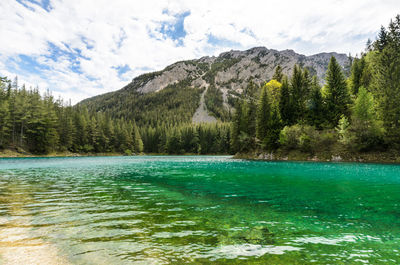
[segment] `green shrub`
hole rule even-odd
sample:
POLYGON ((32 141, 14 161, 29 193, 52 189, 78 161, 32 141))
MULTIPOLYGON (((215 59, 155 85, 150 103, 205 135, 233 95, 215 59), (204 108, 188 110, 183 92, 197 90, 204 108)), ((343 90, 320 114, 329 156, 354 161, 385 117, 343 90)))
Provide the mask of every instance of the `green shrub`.
POLYGON ((129 156, 133 155, 132 154, 132 151, 129 149, 127 149, 124 151, 124 155, 129 156))
POLYGON ((279 142, 284 149, 289 150, 298 149, 303 152, 308 153, 313 153, 319 150, 327 149, 335 143, 336 143, 337 136, 334 131, 320 131, 316 130, 313 126, 296 124, 292 126, 285 126, 280 134, 280 138, 279 142))
POLYGON ((330 130, 324 130, 319 133, 319 136, 318 147, 320 147, 323 149, 327 149, 327 147, 331 146, 336 143, 338 139, 337 135, 334 131, 330 130))
POLYGON ((279 143, 285 148, 289 150, 298 148, 299 146, 299 138, 298 138, 301 134, 301 126, 297 124, 296 125, 290 126, 285 126, 282 130, 280 134, 280 136, 279 143))

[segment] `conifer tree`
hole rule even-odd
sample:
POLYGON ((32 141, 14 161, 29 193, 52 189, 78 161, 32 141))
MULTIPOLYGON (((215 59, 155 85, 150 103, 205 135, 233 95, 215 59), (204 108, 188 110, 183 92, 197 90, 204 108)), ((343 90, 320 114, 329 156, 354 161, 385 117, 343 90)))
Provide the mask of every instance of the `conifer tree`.
POLYGON ((239 140, 240 150, 243 151, 247 151, 253 148, 254 147, 255 127, 254 114, 255 116, 255 107, 252 99, 247 100, 243 100, 242 104, 241 105, 241 114, 240 125, 239 140))
POLYGON ((240 150, 240 143, 239 139, 241 128, 242 111, 242 107, 239 101, 236 103, 235 110, 236 110, 234 114, 232 123, 231 128, 231 136, 232 134, 231 141, 231 145, 232 151, 236 153, 237 152, 240 150))
POLYGON ((267 88, 263 87, 261 91, 257 108, 256 130, 256 135, 257 139, 263 142, 267 136, 270 124, 271 112, 270 104, 268 96, 267 88))
POLYGON ((290 84, 291 98, 291 103, 293 111, 292 113, 294 122, 295 121, 297 121, 303 118, 304 110, 304 97, 303 93, 304 87, 303 73, 301 69, 298 65, 295 65, 292 75, 290 84))
POLYGON ((338 122, 342 115, 349 116, 350 95, 349 95, 346 81, 340 66, 337 61, 335 57, 332 56, 328 66, 328 69, 326 75, 326 97, 325 97, 328 122, 332 128, 337 126, 338 122))
POLYGON ((377 102, 379 115, 382 119, 385 130, 385 138, 386 142, 391 144, 392 147, 400 148, 400 95, 400 16, 398 15, 394 20, 390 22, 387 32, 386 41, 387 39, 386 45, 381 47, 381 43, 374 45, 383 49, 381 50, 376 50, 372 61, 373 76, 372 87, 372 91, 377 102))
POLYGON ((140 135, 138 128, 135 122, 133 124, 133 129, 132 133, 133 133, 132 139, 133 137, 134 147, 134 151, 139 153, 143 152, 143 142, 140 135))
POLYGON ((166 149, 169 154, 180 154, 181 152, 181 139, 180 132, 176 129, 172 129, 167 136, 166 149))
POLYGON ((380 32, 378 33, 378 37, 375 43, 374 44, 374 48, 379 51, 381 52, 384 49, 388 42, 388 35, 386 30, 385 27, 381 26, 380 32))
POLYGON ((246 132, 250 137, 254 138, 256 135, 256 117, 257 109, 256 100, 252 98, 248 100, 248 115, 247 113, 248 119, 248 123, 247 121, 248 126, 246 130, 246 132))
POLYGON ((280 132, 282 129, 282 124, 278 108, 274 106, 272 109, 269 123, 267 136, 265 138, 261 146, 265 149, 271 150, 275 150, 279 145, 279 138, 280 132))
POLYGON ((353 95, 357 95, 359 87, 362 85, 362 79, 365 66, 365 57, 363 56, 364 57, 354 59, 353 62, 351 69, 350 80, 350 90, 353 95))
POLYGON ((281 83, 283 78, 282 68, 279 64, 275 69, 274 75, 273 75, 272 79, 277 81, 281 83))
POLYGON ((283 125, 292 125, 293 123, 293 110, 291 102, 291 96, 289 88, 289 83, 287 77, 285 76, 282 81, 281 92, 280 94, 279 107, 280 112, 283 125))
POLYGON ((5 78, 0 78, 0 148, 4 148, 6 144, 6 141, 9 135, 10 126, 9 107, 8 102, 8 98, 6 86, 7 79, 5 78))
POLYGON ((308 109, 307 120, 308 124, 314 126, 318 129, 322 129, 322 126, 325 121, 325 112, 323 98, 321 92, 321 88, 318 83, 317 77, 315 76, 313 77, 311 88, 312 86, 310 99, 308 102, 308 106, 307 111, 308 109))

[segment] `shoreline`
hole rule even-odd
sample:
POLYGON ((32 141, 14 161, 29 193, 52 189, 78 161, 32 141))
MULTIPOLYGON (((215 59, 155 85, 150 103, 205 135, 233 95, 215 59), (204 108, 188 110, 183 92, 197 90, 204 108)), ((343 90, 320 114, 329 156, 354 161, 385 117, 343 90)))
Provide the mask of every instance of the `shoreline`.
POLYGON ((94 156, 92 157, 99 156, 128 156, 122 153, 84 153, 62 152, 54 152, 47 154, 34 154, 26 152, 18 152, 13 150, 7 149, 5 150, 0 151, 0 158, 31 158, 52 157, 89 157, 94 156))
POLYGON ((230 154, 203 154, 201 155, 193 153, 177 154, 155 153, 144 153, 128 155, 121 153, 84 153, 62 152, 55 152, 44 155, 33 154, 26 152, 19 152, 7 149, 0 151, 0 159, 5 158, 36 158, 67 157, 89 157, 112 156, 211 156, 232 156, 233 159, 241 159, 253 161, 287 161, 320 162, 340 162, 363 163, 399 164, 400 164, 400 154, 394 151, 380 152, 357 153, 343 152, 323 152, 312 154, 303 152, 296 150, 286 151, 278 150, 274 152, 267 152, 257 151, 244 153, 230 154))
POLYGON ((8 149, 0 151, 0 159, 3 158, 39 158, 62 157, 89 157, 112 156, 234 156, 231 154, 202 154, 190 153, 178 154, 156 153, 147 153, 133 154, 129 155, 122 153, 114 153, 116 152, 108 153, 84 153, 62 152, 54 152, 47 154, 34 154, 26 152, 19 152, 8 149))
POLYGON ((310 162, 335 162, 358 163, 368 163, 391 164, 400 164, 400 155, 396 152, 392 151, 382 152, 368 152, 364 153, 360 152, 356 153, 344 152, 324 152, 312 154, 303 152, 296 150, 285 152, 279 150, 275 152, 260 152, 238 153, 233 156, 233 158, 238 159, 242 159, 254 161, 287 161, 310 162))

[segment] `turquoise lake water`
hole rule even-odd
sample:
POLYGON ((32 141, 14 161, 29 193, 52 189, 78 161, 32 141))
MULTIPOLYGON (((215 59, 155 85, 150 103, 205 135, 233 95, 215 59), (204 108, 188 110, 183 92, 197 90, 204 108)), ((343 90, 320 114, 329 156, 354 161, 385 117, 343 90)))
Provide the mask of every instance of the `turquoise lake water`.
POLYGON ((400 165, 337 163, 290 162, 262 162, 235 160, 229 157, 211 156, 142 156, 136 157, 26 158, 0 159, 0 256, 13 249, 42 244, 51 245, 56 252, 71 264, 293 264, 400 264, 400 165), (16 236, 12 233, 24 233, 16 236))

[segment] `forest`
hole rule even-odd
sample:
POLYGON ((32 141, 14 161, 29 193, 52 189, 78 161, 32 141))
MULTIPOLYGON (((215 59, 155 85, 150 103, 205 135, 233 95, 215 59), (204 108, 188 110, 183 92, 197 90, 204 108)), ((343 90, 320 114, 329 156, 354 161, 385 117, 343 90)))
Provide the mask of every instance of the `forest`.
POLYGON ((231 143, 233 152, 245 153, 256 150, 261 151, 278 151, 286 153, 294 149, 304 153, 312 154, 324 152, 349 152, 356 153, 374 151, 400 151, 400 16, 398 15, 386 28, 382 26, 375 42, 368 41, 366 49, 361 55, 351 59, 351 72, 347 79, 335 57, 331 58, 325 77, 325 81, 322 87, 316 77, 312 77, 307 69, 295 66, 290 77, 283 75, 280 67, 276 68, 273 78, 262 86, 254 88, 254 84, 250 84, 236 104, 236 111, 232 122, 231 143))
POLYGON ((138 128, 134 122, 121 119, 112 119, 106 113, 89 113, 86 107, 75 107, 65 103, 61 99, 55 100, 48 91, 44 96, 40 95, 38 88, 32 89, 26 89, 25 85, 19 86, 17 77, 12 82, 6 78, 1 78, 0 83, 0 148, 7 148, 14 149, 20 152, 29 152, 35 154, 45 154, 56 151, 60 152, 67 151, 78 153, 105 153, 116 152, 128 154, 143 152, 143 145, 138 128))
POLYGON ((125 95, 115 98, 103 95, 89 102, 84 101, 74 106, 60 99, 56 99, 48 92, 41 96, 38 88, 27 88, 18 84, 18 77, 12 81, 5 77, 0 78, 0 149, 9 149, 36 154, 46 154, 56 152, 89 153, 152 154, 228 154, 258 152, 289 152, 294 150, 308 154, 340 152, 346 151, 356 153, 374 151, 400 150, 400 15, 386 27, 382 27, 375 41, 368 41, 365 51, 350 60, 351 70, 347 75, 333 56, 330 61, 324 82, 312 75, 312 70, 296 65, 290 76, 284 75, 279 65, 271 79, 262 84, 255 84, 251 80, 241 94, 228 98, 235 108, 232 113, 223 108, 221 91, 213 87, 208 88, 205 98, 207 107, 220 122, 209 124, 191 124, 191 118, 198 106, 203 89, 190 87, 190 79, 169 86, 157 93, 125 95), (97 108, 96 102, 100 101, 112 107, 107 111, 97 108), (130 115, 123 115, 122 106, 130 106, 130 115))
MULTIPOLYGON (((0 83, 0 149, 11 149, 21 153, 44 154, 57 152, 88 153, 117 153, 127 155, 145 153, 157 153, 182 154, 186 153, 199 154, 225 154, 230 153, 230 127, 228 123, 224 123, 193 125, 189 123, 182 123, 179 119, 185 119, 185 115, 180 115, 181 108, 175 109, 171 112, 165 111, 166 117, 160 116, 163 107, 168 108, 172 105, 177 105, 190 95, 192 90, 181 90, 183 96, 177 100, 168 99, 169 89, 157 95, 157 100, 152 101, 155 97, 150 95, 144 104, 156 106, 145 114, 155 119, 139 119, 140 125, 139 127, 133 119, 123 117, 117 118, 109 113, 98 111, 91 111, 83 105, 72 106, 61 99, 56 99, 48 92, 41 96, 38 88, 33 89, 18 85, 18 77, 11 81, 6 78, 1 78, 0 83), (157 106, 161 106, 157 113, 157 106)), ((190 100, 183 105, 195 109, 195 105, 190 100)), ((140 105, 132 105, 137 108, 144 107, 140 105)))

